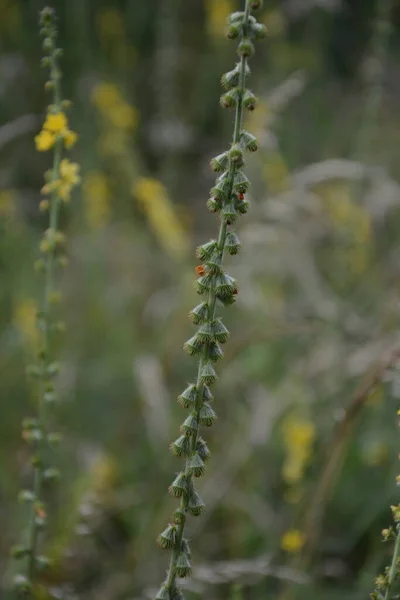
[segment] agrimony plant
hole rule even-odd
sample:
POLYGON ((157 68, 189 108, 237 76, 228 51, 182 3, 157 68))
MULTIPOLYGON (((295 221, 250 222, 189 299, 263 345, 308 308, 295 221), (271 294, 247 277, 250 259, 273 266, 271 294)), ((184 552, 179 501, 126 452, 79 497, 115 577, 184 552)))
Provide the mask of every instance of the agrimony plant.
POLYGON ((248 60, 254 53, 254 41, 265 37, 266 27, 257 22, 251 11, 261 8, 262 0, 246 0, 244 10, 230 15, 228 19, 227 38, 238 39, 237 51, 239 60, 233 69, 222 76, 221 82, 225 91, 220 100, 221 107, 235 109, 233 140, 229 149, 212 159, 211 166, 218 176, 207 203, 208 210, 219 215, 220 223, 218 237, 207 242, 196 250, 200 263, 195 269, 199 277, 195 283, 196 291, 205 298, 189 314, 191 321, 198 326, 197 332, 184 345, 184 350, 191 356, 198 358, 198 369, 196 381, 188 385, 178 398, 179 404, 189 412, 181 426, 181 435, 170 446, 172 453, 179 458, 185 458, 185 464, 169 487, 170 494, 180 500, 180 505, 174 512, 172 520, 158 538, 159 545, 171 553, 167 576, 156 596, 156 600, 178 600, 184 597, 176 579, 189 576, 191 572, 191 555, 188 542, 184 535, 187 515, 199 516, 206 508, 195 486, 195 480, 204 474, 206 462, 210 455, 207 444, 200 433, 201 428, 211 426, 217 418, 212 404, 213 396, 209 387, 218 379, 214 365, 224 356, 220 345, 227 341, 229 332, 217 314, 217 307, 234 305, 238 291, 236 281, 223 269, 223 259, 226 251, 232 256, 240 251, 240 242, 235 230, 236 219, 248 211, 248 201, 244 198, 249 186, 249 181, 243 171, 245 150, 252 152, 257 150, 256 137, 243 129, 244 110, 254 110, 257 97, 245 86, 249 73, 248 60))
POLYGON ((70 200, 72 190, 79 182, 79 166, 63 156, 64 149, 72 148, 77 138, 76 133, 69 129, 65 111, 71 103, 62 99, 60 83, 61 77, 59 62, 61 51, 57 46, 57 31, 55 13, 51 8, 44 8, 40 15, 40 23, 44 54, 41 65, 49 71, 49 78, 44 88, 52 93, 52 103, 48 106, 47 113, 42 129, 35 139, 36 149, 40 152, 53 151, 53 166, 45 175, 45 184, 41 190, 43 197, 40 203, 40 210, 49 215, 49 224, 40 243, 40 257, 35 263, 35 270, 42 274, 43 294, 40 308, 37 313, 37 325, 39 333, 39 344, 36 362, 28 367, 28 373, 34 381, 37 400, 37 416, 23 420, 23 439, 32 447, 33 487, 20 492, 20 500, 29 506, 29 520, 23 542, 12 550, 12 554, 21 564, 14 581, 17 592, 29 597, 38 596, 38 573, 49 565, 48 558, 40 554, 40 536, 47 524, 47 509, 44 499, 45 485, 58 478, 58 472, 52 463, 51 449, 59 441, 59 435, 50 431, 50 410, 56 399, 55 379, 59 372, 59 364, 55 359, 56 336, 65 329, 63 322, 59 320, 57 307, 61 298, 58 288, 58 270, 66 266, 67 260, 64 252, 65 236, 59 229, 59 221, 62 205, 70 200))

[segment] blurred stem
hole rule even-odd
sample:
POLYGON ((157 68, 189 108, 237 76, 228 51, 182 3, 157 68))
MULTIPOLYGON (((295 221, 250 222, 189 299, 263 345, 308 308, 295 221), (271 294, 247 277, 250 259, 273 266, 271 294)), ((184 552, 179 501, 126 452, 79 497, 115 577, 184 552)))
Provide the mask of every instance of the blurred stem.
MULTIPOLYGON (((45 261, 44 286, 41 315, 41 325, 38 329, 41 333, 41 350, 40 365, 42 374, 39 385, 38 404, 38 428, 41 434, 36 447, 36 463, 34 469, 34 483, 33 490, 35 501, 40 500, 42 494, 44 453, 46 444, 46 418, 44 397, 45 393, 45 386, 44 373, 49 360, 50 348, 50 316, 51 311, 50 302, 51 295, 54 290, 54 252, 48 252, 45 261)), ((35 574, 37 554, 38 536, 39 529, 38 527, 35 502, 33 502, 29 521, 28 542, 29 553, 27 570, 29 579, 32 580, 35 574)), ((51 56, 51 63, 50 78, 54 85, 53 92, 53 98, 54 112, 62 111, 61 102, 60 75, 56 57, 54 52, 51 56)), ((56 188, 51 195, 49 222, 49 226, 52 231, 57 231, 59 218, 60 201, 56 188)), ((52 178, 53 183, 60 178, 60 167, 63 145, 63 140, 60 136, 55 144, 53 161, 52 178)))
MULTIPOLYGON (((242 55, 240 63, 239 84, 238 89, 239 95, 236 107, 233 138, 233 144, 238 144, 243 120, 243 97, 245 90, 246 69, 247 59, 242 55)), ((185 525, 186 515, 177 527, 176 534, 176 542, 172 553, 166 581, 166 585, 169 590, 173 589, 176 577, 176 566, 177 560, 181 551, 181 546, 185 525)), ((201 375, 205 359, 205 355, 203 355, 199 362, 196 387, 197 391, 196 407, 197 427, 195 434, 191 437, 191 451, 195 453, 199 433, 200 423, 200 410, 202 405, 203 391, 204 388, 201 375)), ((221 219, 218 237, 218 248, 221 258, 221 267, 224 254, 227 229, 227 223, 221 219)), ((209 290, 208 305, 208 319, 211 323, 215 318, 216 302, 215 281, 209 290)), ((236 163, 231 160, 229 166, 228 183, 225 204, 230 201, 233 191, 234 179, 236 171, 236 163)), ((186 514, 188 509, 189 497, 185 494, 181 497, 180 508, 186 514)), ((250 11, 250 0, 246 0, 244 19, 244 31, 248 22, 250 11)), ((187 457, 184 471, 186 479, 190 485, 192 478, 191 472, 189 466, 189 459, 187 457)))
POLYGON ((388 582, 388 586, 385 595, 384 600, 390 600, 390 593, 398 571, 398 567, 397 564, 400 553, 400 527, 397 525, 397 535, 393 555, 391 566, 389 571, 388 582))

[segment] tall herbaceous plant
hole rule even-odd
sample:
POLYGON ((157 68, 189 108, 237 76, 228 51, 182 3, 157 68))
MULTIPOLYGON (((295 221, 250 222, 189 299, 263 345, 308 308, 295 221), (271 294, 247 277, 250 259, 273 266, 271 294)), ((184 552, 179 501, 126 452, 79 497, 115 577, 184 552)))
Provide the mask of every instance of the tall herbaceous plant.
POLYGON ((196 268, 198 278, 195 283, 196 290, 204 299, 190 313, 190 319, 198 327, 197 331, 184 345, 185 352, 198 359, 198 370, 196 380, 188 385, 178 398, 179 404, 189 412, 181 426, 181 434, 171 445, 171 451, 175 456, 185 460, 182 469, 170 485, 169 491, 172 496, 179 499, 179 505, 167 527, 158 537, 159 546, 171 553, 166 577, 156 596, 156 600, 178 600, 184 597, 176 579, 189 576, 191 572, 191 554, 185 534, 185 526, 188 515, 199 516, 205 507, 194 482, 204 474, 206 462, 211 453, 201 434, 201 429, 212 425, 217 417, 212 405, 213 397, 210 388, 217 378, 214 364, 223 358, 222 344, 227 341, 229 333, 218 314, 219 308, 234 305, 238 291, 236 280, 225 271, 223 264, 224 254, 236 255, 240 249, 240 242, 235 230, 237 219, 248 211, 248 203, 245 197, 250 182, 243 171, 245 151, 257 151, 257 143, 254 136, 243 129, 244 110, 255 110, 256 98, 246 85, 250 71, 247 60, 254 54, 254 41, 264 38, 266 34, 265 26, 257 22, 251 11, 261 8, 262 0, 246 0, 244 11, 232 13, 228 19, 227 38, 238 41, 237 52, 239 60, 233 69, 222 76, 222 85, 225 90, 220 101, 222 107, 235 109, 233 138, 229 149, 211 160, 211 167, 218 175, 215 185, 211 190, 207 206, 210 211, 219 215, 219 230, 217 239, 212 239, 197 249, 197 256, 200 263, 196 268))
POLYGON ((18 572, 14 580, 17 591, 27 597, 40 597, 40 572, 49 566, 49 559, 41 553, 41 537, 47 523, 47 509, 45 499, 46 485, 58 478, 58 472, 53 463, 52 449, 59 440, 59 435, 51 430, 51 417, 52 409, 57 400, 56 381, 60 368, 55 355, 57 338, 64 329, 64 325, 59 316, 59 307, 61 296, 59 290, 59 271, 67 265, 65 253, 65 236, 59 229, 60 214, 65 204, 70 200, 72 190, 79 182, 79 166, 63 156, 75 143, 78 135, 69 128, 66 111, 71 103, 62 99, 59 60, 62 53, 57 46, 57 31, 55 15, 53 9, 45 8, 40 15, 40 21, 44 55, 42 64, 49 74, 44 88, 53 95, 41 131, 35 138, 37 152, 52 152, 52 166, 45 174, 45 182, 41 192, 40 210, 48 215, 48 225, 40 243, 40 256, 35 263, 35 268, 42 280, 42 296, 37 315, 37 326, 39 334, 39 344, 35 363, 28 367, 28 373, 33 380, 36 400, 36 415, 23 420, 23 440, 32 447, 32 466, 33 478, 32 488, 20 491, 20 501, 27 505, 28 519, 26 530, 21 543, 13 549, 13 556, 18 562, 18 572))

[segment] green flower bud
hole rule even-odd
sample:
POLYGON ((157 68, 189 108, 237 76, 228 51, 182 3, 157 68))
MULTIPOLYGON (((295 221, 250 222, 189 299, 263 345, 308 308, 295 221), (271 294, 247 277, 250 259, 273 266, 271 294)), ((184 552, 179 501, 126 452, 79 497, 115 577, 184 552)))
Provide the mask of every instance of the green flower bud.
POLYGON ((229 15, 227 20, 228 24, 241 23, 242 23, 245 15, 246 14, 242 11, 239 11, 232 13, 229 15))
POLYGON ((181 433, 187 436, 191 436, 196 434, 198 429, 198 422, 197 417, 195 413, 191 413, 185 420, 181 426, 180 429, 181 433))
POLYGON ((250 4, 250 8, 253 10, 258 10, 262 9, 263 5, 263 0, 251 0, 250 4))
POLYGON ((266 38, 268 32, 267 27, 263 24, 259 23, 255 23, 250 26, 250 28, 251 32, 256 40, 261 40, 266 38))
POLYGON ((210 389, 207 385, 203 385, 203 395, 202 397, 203 401, 210 402, 214 399, 214 397, 210 390, 210 389))
POLYGON ((225 273, 216 278, 215 293, 220 297, 228 297, 235 293, 236 287, 236 281, 231 277, 225 273))
POLYGON ((43 475, 44 481, 49 482, 53 482, 60 479, 60 473, 58 469, 54 468, 49 468, 44 471, 43 475))
POLYGON ((167 528, 158 536, 157 541, 160 547, 164 549, 170 549, 174 547, 176 538, 176 529, 175 525, 169 524, 167 528))
POLYGON ((240 28, 239 26, 234 24, 229 24, 226 30, 226 37, 229 39, 233 40, 235 39, 239 36, 240 32, 240 28))
POLYGON ((204 343, 208 343, 212 341, 213 337, 213 333, 212 332, 210 323, 206 322, 206 323, 202 324, 199 329, 198 331, 198 335, 202 340, 204 343))
POLYGON ((49 558, 43 555, 40 555, 36 558, 35 563, 38 570, 39 571, 43 571, 47 569, 51 566, 52 562, 49 558))
POLYGON ((199 477, 203 475, 205 471, 205 465, 199 454, 196 452, 189 460, 187 466, 188 469, 190 474, 196 476, 194 477, 199 477))
MULTIPOLYGON (((210 273, 214 275, 221 273, 222 258, 221 254, 216 252, 206 261, 206 264, 210 273)), ((224 210, 223 213, 221 214, 224 214, 224 210)))
POLYGON ((21 490, 18 495, 18 499, 19 503, 24 504, 35 502, 36 498, 35 494, 30 490, 21 490))
POLYGON ((175 564, 174 571, 178 577, 183 578, 189 576, 191 573, 191 565, 190 561, 188 557, 185 553, 181 553, 178 557, 176 562, 175 564))
POLYGON ((238 212, 242 215, 246 214, 248 212, 249 206, 249 202, 245 200, 237 200, 239 201, 235 202, 235 207, 238 212))
POLYGON ((185 521, 185 511, 179 508, 174 511, 173 519, 175 524, 179 525, 184 523, 185 521))
POLYGON ((195 287, 196 289, 198 294, 203 294, 209 291, 211 288, 213 281, 213 276, 209 274, 206 275, 198 278, 195 282, 195 287))

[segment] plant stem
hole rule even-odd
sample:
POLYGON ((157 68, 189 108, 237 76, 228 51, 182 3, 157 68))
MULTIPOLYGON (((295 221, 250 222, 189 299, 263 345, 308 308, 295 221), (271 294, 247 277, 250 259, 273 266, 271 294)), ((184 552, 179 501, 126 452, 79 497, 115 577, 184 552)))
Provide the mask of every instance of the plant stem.
MULTIPOLYGON (((243 119, 243 96, 245 89, 247 59, 242 56, 240 62, 239 85, 238 89, 239 95, 236 106, 233 139, 233 144, 238 143, 241 131, 243 119)), ((183 517, 181 522, 178 526, 176 532, 176 542, 171 557, 166 582, 167 587, 170 589, 174 586, 176 577, 175 571, 177 559, 179 555, 185 527, 186 517, 183 517)), ((196 387, 197 391, 197 399, 195 408, 197 419, 197 426, 196 431, 192 438, 191 445, 192 452, 195 451, 199 433, 200 422, 199 417, 202 401, 204 385, 202 384, 201 372, 204 365, 205 355, 203 355, 199 361, 196 387)), ((228 224, 225 221, 221 220, 218 237, 218 249, 222 263, 224 255, 226 237, 228 224)), ((209 290, 208 303, 208 318, 211 322, 215 317, 217 297, 215 291, 215 281, 209 290)), ((234 161, 230 161, 227 187, 228 191, 224 205, 228 202, 232 195, 236 168, 234 161)), ((245 33, 250 11, 250 0, 246 0, 244 19, 244 31, 245 33)), ((189 501, 188 495, 183 495, 179 506, 186 515, 189 501)), ((192 478, 189 468, 189 458, 187 458, 184 473, 190 485, 192 478)))
POLYGON ((397 535, 394 549, 392 561, 388 577, 388 584, 385 595, 384 600, 390 600, 390 594, 396 575, 398 571, 397 564, 400 552, 400 526, 397 530, 397 535))

